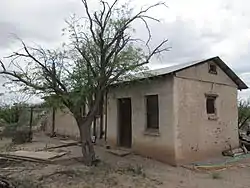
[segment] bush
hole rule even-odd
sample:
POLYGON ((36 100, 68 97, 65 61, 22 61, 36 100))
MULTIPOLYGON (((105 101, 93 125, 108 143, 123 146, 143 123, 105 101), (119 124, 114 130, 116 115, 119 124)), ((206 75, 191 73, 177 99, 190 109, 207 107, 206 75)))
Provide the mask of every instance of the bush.
POLYGON ((16 131, 16 135, 15 133, 12 138, 12 142, 15 144, 21 144, 29 142, 33 141, 32 140, 32 132, 25 130, 18 130, 20 131, 16 131))
POLYGON ((6 125, 3 129, 2 134, 1 132, 1 136, 9 138, 12 138, 16 133, 17 127, 17 123, 13 123, 13 124, 6 125))
POLYGON ((32 140, 32 131, 31 133, 28 127, 21 126, 17 124, 13 124, 5 126, 2 132, 0 137, 12 138, 12 142, 15 144, 22 144, 27 142, 31 142, 32 140))

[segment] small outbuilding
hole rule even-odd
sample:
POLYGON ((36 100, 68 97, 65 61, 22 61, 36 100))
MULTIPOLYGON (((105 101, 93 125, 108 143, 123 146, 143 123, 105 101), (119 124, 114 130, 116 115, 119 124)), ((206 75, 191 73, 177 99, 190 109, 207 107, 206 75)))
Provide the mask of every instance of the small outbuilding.
POLYGON ((218 57, 214 57, 209 59, 165 68, 148 72, 146 77, 136 80, 117 84, 111 87, 108 93, 107 110, 107 141, 111 146, 115 146, 129 148, 136 153, 175 165, 186 163, 198 160, 203 160, 213 156, 220 155, 222 151, 227 149, 237 147, 239 143, 237 122, 238 120, 237 97, 237 90, 248 89, 247 85, 218 57))

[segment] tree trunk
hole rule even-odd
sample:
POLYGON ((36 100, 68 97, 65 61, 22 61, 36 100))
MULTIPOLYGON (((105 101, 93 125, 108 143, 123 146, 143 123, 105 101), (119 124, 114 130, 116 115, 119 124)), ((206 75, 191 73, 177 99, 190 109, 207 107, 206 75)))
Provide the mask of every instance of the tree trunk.
POLYGON ((83 161, 85 165, 89 166, 93 165, 96 161, 95 153, 94 148, 91 137, 91 132, 90 130, 92 122, 92 119, 90 118, 87 120, 85 122, 83 118, 79 118, 82 119, 77 121, 80 132, 80 135, 82 147, 83 161))

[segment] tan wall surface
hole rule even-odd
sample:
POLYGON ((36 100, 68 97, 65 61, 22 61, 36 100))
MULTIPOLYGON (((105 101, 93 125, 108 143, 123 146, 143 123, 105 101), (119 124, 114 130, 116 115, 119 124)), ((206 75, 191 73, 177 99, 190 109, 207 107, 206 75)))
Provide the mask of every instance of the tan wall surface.
POLYGON ((227 76, 222 70, 218 69, 218 75, 213 75, 208 73, 208 64, 204 64, 199 66, 187 69, 177 73, 174 79, 175 104, 175 110, 176 138, 177 138, 176 145, 176 151, 177 159, 179 163, 203 159, 220 154, 224 150, 229 148, 229 144, 233 147, 238 146, 238 137, 237 120, 238 116, 237 105, 237 90, 236 86, 227 76), (205 93, 213 93, 218 95, 216 102, 217 115, 218 119, 216 120, 209 120, 206 110, 206 100, 205 93), (223 81, 223 85, 219 84, 223 81), (225 82, 228 85, 224 85, 225 82))
MULTIPOLYGON (((70 113, 68 109, 64 108, 66 109, 60 110, 61 109, 56 110, 55 121, 55 132, 60 135, 70 136, 73 137, 78 138, 79 136, 79 132, 76 121, 75 120, 71 113, 70 113)), ((48 116, 47 119, 46 133, 49 133, 50 135, 52 128, 52 112, 51 112, 46 116, 48 116)))
POLYGON ((166 162, 174 164, 175 162, 174 148, 173 107, 173 83, 171 77, 167 77, 165 78, 156 80, 145 83, 138 84, 131 86, 127 86, 120 88, 115 88, 110 91, 108 97, 108 127, 107 136, 109 144, 113 145, 117 144, 118 135, 117 114, 117 99, 120 98, 131 97, 132 109, 132 148, 135 152, 166 162), (145 135, 146 125, 146 116, 145 95, 149 95, 151 94, 158 94, 159 102, 159 128, 160 136, 145 135))
POLYGON ((227 85, 235 87, 237 87, 235 83, 229 78, 223 70, 218 67, 217 68, 217 75, 213 74, 210 74, 208 71, 209 67, 209 63, 213 63, 212 61, 210 62, 204 63, 199 65, 188 68, 176 73, 176 76, 186 78, 202 81, 219 83, 223 85, 227 85))
MULTIPOLYGON (((56 110, 55 121, 55 132, 60 135, 70 136, 71 137, 75 138, 79 138, 80 135, 78 127, 76 122, 73 116, 70 111, 66 108, 62 110, 59 110, 61 109, 56 110)), ((52 112, 50 112, 47 116, 47 124, 45 132, 50 134, 52 129, 52 112)), ((100 135, 100 118, 97 118, 96 121, 96 134, 99 135, 100 135)), ((103 121, 105 121, 105 116, 104 114, 103 121)), ((92 131, 93 129, 93 123, 92 125, 92 131)), ((105 131, 105 126, 104 129, 105 131)))
POLYGON ((79 130, 77 126, 77 124, 74 118, 70 112, 68 110, 64 109, 62 110, 58 110, 55 117, 55 131, 61 135, 66 135, 75 137, 79 137, 79 130))

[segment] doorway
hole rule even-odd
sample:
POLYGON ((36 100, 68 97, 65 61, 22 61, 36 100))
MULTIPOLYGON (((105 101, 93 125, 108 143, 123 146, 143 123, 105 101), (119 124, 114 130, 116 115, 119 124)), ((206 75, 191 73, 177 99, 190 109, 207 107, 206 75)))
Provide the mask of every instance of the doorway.
POLYGON ((122 147, 131 148, 132 142, 132 130, 131 115, 132 117, 131 110, 131 99, 129 98, 120 98, 122 99, 118 99, 118 145, 122 147))

